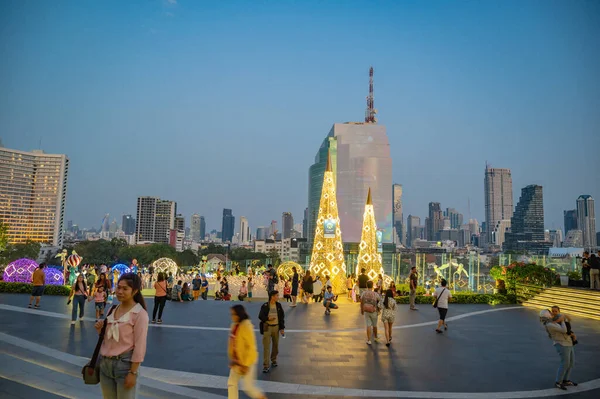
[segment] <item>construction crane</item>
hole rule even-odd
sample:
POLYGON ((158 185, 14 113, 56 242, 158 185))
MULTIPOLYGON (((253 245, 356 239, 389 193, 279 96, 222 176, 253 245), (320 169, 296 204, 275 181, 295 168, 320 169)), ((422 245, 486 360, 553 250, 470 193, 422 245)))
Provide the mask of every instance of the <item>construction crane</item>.
POLYGON ((365 123, 377 123, 376 115, 378 111, 374 107, 373 83, 374 67, 370 67, 369 74, 369 94, 366 98, 367 102, 367 107, 365 113, 365 123))

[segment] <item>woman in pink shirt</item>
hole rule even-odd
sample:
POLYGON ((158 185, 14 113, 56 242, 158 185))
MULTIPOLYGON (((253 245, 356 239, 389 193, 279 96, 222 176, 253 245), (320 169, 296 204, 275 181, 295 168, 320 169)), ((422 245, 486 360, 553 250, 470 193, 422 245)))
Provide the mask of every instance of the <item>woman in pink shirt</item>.
POLYGON ((141 291, 142 285, 141 279, 135 273, 130 273, 120 276, 116 288, 116 295, 121 305, 112 308, 104 321, 99 321, 94 325, 99 334, 105 321, 107 323, 106 330, 100 351, 101 358, 100 363, 100 383, 104 399, 132 399, 136 397, 136 389, 139 365, 143 362, 146 350, 146 343, 149 318, 141 291))

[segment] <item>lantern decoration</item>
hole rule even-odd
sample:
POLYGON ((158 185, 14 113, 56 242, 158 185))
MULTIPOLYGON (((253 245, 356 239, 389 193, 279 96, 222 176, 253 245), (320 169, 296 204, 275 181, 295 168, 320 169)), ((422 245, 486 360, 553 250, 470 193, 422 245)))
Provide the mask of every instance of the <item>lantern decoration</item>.
POLYGON ((169 258, 160 258, 153 262, 153 264, 156 273, 164 273, 167 277, 171 272, 173 276, 177 275, 178 269, 176 262, 169 258))
POLYGON ((22 258, 9 263, 4 271, 3 276, 3 280, 7 282, 32 283, 33 272, 38 268, 38 264, 33 260, 26 258, 22 258))
POLYGON ((74 250, 72 254, 67 259, 67 261, 68 265, 75 268, 81 263, 82 257, 78 255, 74 250))
POLYGON ((46 267, 43 269, 45 276, 45 284, 48 285, 63 285, 64 283, 64 278, 62 270, 59 269, 55 266, 49 266, 51 267, 46 267))
POLYGON ((116 270, 118 277, 119 277, 124 274, 131 273, 131 268, 124 264, 115 264, 111 269, 112 274, 114 275, 116 270))
POLYGON ((295 262, 289 261, 283 263, 279 265, 277 269, 277 273, 278 275, 286 280, 291 280, 292 278, 294 273, 292 269, 294 267, 296 267, 296 271, 299 273, 303 271, 303 270, 302 266, 295 262))

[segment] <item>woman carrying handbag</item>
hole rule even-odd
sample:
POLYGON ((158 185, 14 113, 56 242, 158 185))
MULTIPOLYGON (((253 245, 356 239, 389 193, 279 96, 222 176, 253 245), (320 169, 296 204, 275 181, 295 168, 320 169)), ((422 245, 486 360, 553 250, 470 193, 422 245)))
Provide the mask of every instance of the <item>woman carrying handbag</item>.
MULTIPOLYGON (((101 358, 99 365, 100 383, 104 399, 132 399, 136 397, 138 370, 145 357, 148 325, 149 319, 144 300, 141 292, 142 282, 139 276, 133 273, 121 275, 115 289, 120 305, 113 307, 106 319, 106 329, 100 349, 101 358)), ((105 321, 100 321, 95 324, 96 331, 101 335, 105 321)))

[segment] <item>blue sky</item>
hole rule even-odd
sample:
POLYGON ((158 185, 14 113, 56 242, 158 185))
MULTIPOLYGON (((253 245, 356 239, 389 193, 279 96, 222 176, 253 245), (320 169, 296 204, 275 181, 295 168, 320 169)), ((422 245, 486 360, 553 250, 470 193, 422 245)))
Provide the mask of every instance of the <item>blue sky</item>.
POLYGON ((209 229, 220 228, 222 208, 232 208, 236 217, 247 216, 253 229, 290 210, 299 223, 307 203, 308 168, 332 123, 363 120, 370 64, 375 67, 375 101, 380 123, 387 127, 394 165, 394 181, 403 184, 405 213, 424 217, 430 200, 462 211, 467 217, 467 204, 470 199, 472 217, 483 220, 483 182, 485 163, 513 169, 515 204, 523 187, 529 184, 544 185, 546 228, 562 227, 562 210, 574 208, 576 197, 584 192, 600 199, 600 2, 594 1, 176 1, 0 1, 0 137, 6 147, 27 150, 42 147, 46 152, 67 154, 71 161, 66 218, 82 226, 99 226, 105 212, 119 220, 124 213, 135 214, 137 195, 153 195, 178 201, 178 210, 188 218, 194 212, 205 215, 209 229))

